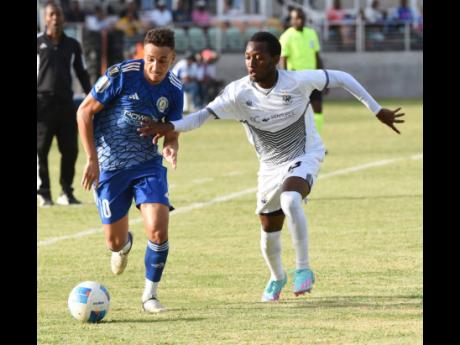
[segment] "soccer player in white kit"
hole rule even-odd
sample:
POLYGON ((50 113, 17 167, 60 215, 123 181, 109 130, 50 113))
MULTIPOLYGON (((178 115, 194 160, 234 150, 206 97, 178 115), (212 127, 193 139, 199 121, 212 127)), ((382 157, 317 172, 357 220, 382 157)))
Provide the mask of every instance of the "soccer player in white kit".
POLYGON ((258 32, 252 36, 246 47, 245 58, 248 75, 227 85, 221 94, 205 108, 180 120, 163 123, 144 122, 144 126, 138 129, 141 136, 156 134, 154 140, 171 131, 181 132, 200 127, 208 118, 223 119, 233 119, 242 123, 246 131, 249 141, 255 148, 260 164, 258 175, 258 185, 256 214, 261 218, 261 252, 272 275, 262 295, 262 301, 266 302, 278 300, 282 289, 287 283, 287 275, 283 268, 281 258, 281 230, 286 217, 296 255, 296 267, 293 284, 293 292, 297 296, 311 291, 315 278, 309 264, 307 223, 302 204, 311 190, 316 180, 325 151, 322 141, 316 130, 309 96, 313 90, 323 90, 327 87, 343 87, 370 109, 377 118, 398 133, 394 123, 402 123, 400 108, 393 111, 382 108, 352 76, 344 72, 332 70, 319 70, 289 71, 277 69, 281 48, 276 37, 266 32, 258 32))

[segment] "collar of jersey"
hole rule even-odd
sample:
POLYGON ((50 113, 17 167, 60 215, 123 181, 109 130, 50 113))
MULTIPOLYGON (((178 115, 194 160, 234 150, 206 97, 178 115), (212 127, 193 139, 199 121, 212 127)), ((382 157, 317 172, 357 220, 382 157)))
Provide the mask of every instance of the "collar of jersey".
POLYGON ((259 86, 258 86, 256 82, 251 81, 251 85, 259 92, 265 95, 266 96, 277 86, 279 79, 279 72, 277 68, 276 73, 276 79, 274 85, 269 89, 264 89, 259 86))

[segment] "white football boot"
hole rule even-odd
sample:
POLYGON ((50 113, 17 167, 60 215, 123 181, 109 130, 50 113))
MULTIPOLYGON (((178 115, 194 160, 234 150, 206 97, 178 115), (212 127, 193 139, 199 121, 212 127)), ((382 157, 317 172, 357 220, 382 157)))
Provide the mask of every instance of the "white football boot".
POLYGON ((167 310, 166 309, 159 301, 156 297, 153 297, 149 299, 142 302, 142 310, 148 313, 157 313, 164 312, 167 310))

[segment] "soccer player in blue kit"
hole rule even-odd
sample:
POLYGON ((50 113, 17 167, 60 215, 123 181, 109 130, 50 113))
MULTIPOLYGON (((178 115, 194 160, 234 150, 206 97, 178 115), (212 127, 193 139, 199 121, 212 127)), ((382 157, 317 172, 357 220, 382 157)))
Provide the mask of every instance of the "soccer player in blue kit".
POLYGON ((164 140, 162 154, 151 140, 139 137, 137 130, 143 121, 148 120, 157 122, 178 120, 182 118, 183 100, 182 84, 173 73, 169 70, 175 58, 174 33, 170 29, 158 28, 147 32, 144 42, 144 59, 125 61, 110 67, 96 83, 78 109, 77 118, 80 135, 87 157, 87 162, 83 172, 82 185, 86 190, 94 188, 97 205, 103 225, 107 247, 112 251, 111 262, 111 270, 116 276, 124 271, 133 242, 133 237, 128 227, 128 212, 134 197, 137 208, 141 211, 148 240, 145 255, 145 287, 142 297, 142 307, 144 311, 152 313, 160 312, 165 310, 157 298, 157 289, 168 255, 168 223, 171 206, 168 197, 167 170, 162 164, 163 157, 175 168, 177 159, 178 143, 178 133, 174 132, 168 133, 164 140))

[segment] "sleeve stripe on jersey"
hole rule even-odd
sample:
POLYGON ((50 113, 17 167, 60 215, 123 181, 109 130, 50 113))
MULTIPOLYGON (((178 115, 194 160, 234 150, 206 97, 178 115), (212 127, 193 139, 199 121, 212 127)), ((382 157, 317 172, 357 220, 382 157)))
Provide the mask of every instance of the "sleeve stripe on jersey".
POLYGON ((322 91, 323 91, 328 87, 329 83, 329 76, 327 70, 323 69, 324 73, 325 71, 326 77, 326 82, 324 87, 322 91))
POLYGON ((180 83, 180 81, 177 76, 173 73, 170 72, 170 76, 177 81, 179 81, 180 83))
POLYGON ((182 90, 182 85, 178 82, 174 80, 171 76, 171 75, 170 73, 169 79, 172 85, 173 85, 179 89, 180 90, 182 90))
POLYGON ((140 62, 132 62, 127 64, 122 67, 122 72, 132 71, 139 71, 141 66, 140 62))
POLYGON ((214 119, 220 119, 219 117, 210 107, 206 107, 206 110, 210 113, 216 118, 214 119))
POLYGON ((176 81, 177 83, 181 85, 182 84, 181 82, 174 73, 170 72, 169 74, 169 78, 172 80, 176 81))
POLYGON ((176 87, 181 90, 182 89, 182 85, 178 83, 170 78, 169 79, 171 83, 172 84, 176 87))
POLYGON ((135 66, 127 68, 122 68, 122 72, 136 71, 140 71, 140 66, 138 67, 133 67, 135 66))
POLYGON ((139 67, 141 63, 139 62, 132 62, 125 64, 123 67, 123 68, 133 66, 137 66, 139 67))
POLYGON ((140 67, 140 65, 126 65, 122 67, 122 70, 127 69, 135 68, 139 69, 140 67))

